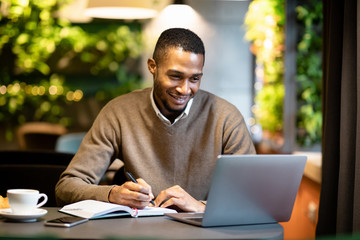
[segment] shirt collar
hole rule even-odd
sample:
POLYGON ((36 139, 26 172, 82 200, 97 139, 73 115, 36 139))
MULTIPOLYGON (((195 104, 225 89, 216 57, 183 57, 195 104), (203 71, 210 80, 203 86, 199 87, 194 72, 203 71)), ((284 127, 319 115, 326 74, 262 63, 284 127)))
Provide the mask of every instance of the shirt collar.
POLYGON ((184 111, 175 119, 173 123, 170 122, 160 111, 156 105, 154 98, 154 90, 153 87, 150 96, 151 103, 154 110, 159 119, 160 119, 168 125, 174 125, 178 120, 186 118, 189 114, 189 112, 193 102, 193 98, 191 98, 188 102, 184 111))

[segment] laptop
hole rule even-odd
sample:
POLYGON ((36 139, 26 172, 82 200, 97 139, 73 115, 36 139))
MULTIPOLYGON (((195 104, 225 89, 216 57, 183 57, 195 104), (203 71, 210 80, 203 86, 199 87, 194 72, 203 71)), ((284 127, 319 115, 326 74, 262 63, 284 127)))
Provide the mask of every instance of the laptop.
POLYGON ((270 155, 220 155, 217 160, 208 196, 206 209, 204 213, 170 213, 165 215, 175 220, 199 226, 206 227, 238 225, 260 224, 282 222, 289 221, 306 163, 307 157, 300 155, 278 154, 272 154, 270 155))

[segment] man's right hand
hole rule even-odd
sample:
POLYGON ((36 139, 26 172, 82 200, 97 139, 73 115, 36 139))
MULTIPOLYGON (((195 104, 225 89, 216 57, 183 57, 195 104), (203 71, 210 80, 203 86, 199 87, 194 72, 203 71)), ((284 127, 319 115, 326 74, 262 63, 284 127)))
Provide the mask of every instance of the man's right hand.
POLYGON ((154 197, 151 188, 142 178, 137 179, 138 183, 134 183, 130 181, 126 182, 122 185, 113 187, 109 195, 109 202, 128 206, 134 208, 142 209, 150 204, 150 202, 154 197))

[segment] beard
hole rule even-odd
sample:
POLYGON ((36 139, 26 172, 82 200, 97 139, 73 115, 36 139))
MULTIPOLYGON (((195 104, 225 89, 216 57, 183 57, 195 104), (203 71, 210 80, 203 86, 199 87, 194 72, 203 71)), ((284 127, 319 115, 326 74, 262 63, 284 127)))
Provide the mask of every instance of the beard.
MULTIPOLYGON (((165 95, 167 93, 171 98, 171 94, 167 92, 171 90, 167 90, 165 94, 163 92, 163 90, 158 82, 159 81, 154 81, 154 94, 156 94, 156 95, 161 102, 163 106, 169 114, 170 113, 176 115, 180 115, 185 109, 187 105, 187 102, 186 105, 182 108, 180 109, 172 107, 167 100, 167 96, 165 95)), ((156 105, 158 105, 158 102, 157 104, 155 100, 156 105)), ((158 107, 160 110, 159 106, 158 107)), ((174 95, 173 93, 172 95, 174 95)), ((176 95, 178 95, 177 93, 176 95)))
POLYGON ((173 114, 180 115, 185 109, 187 104, 181 109, 175 109, 170 106, 167 102, 163 102, 164 106, 168 112, 171 112, 173 114))

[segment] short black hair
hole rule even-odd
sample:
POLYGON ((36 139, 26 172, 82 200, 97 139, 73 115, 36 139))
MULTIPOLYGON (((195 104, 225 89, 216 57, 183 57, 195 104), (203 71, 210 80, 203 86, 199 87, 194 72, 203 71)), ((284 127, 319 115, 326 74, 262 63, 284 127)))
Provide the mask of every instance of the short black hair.
POLYGON ((203 54, 205 62, 205 50, 204 45, 200 37, 193 32, 187 29, 181 28, 171 28, 162 32, 156 44, 153 55, 155 62, 159 64, 166 55, 169 48, 181 48, 185 51, 197 54, 203 54))

